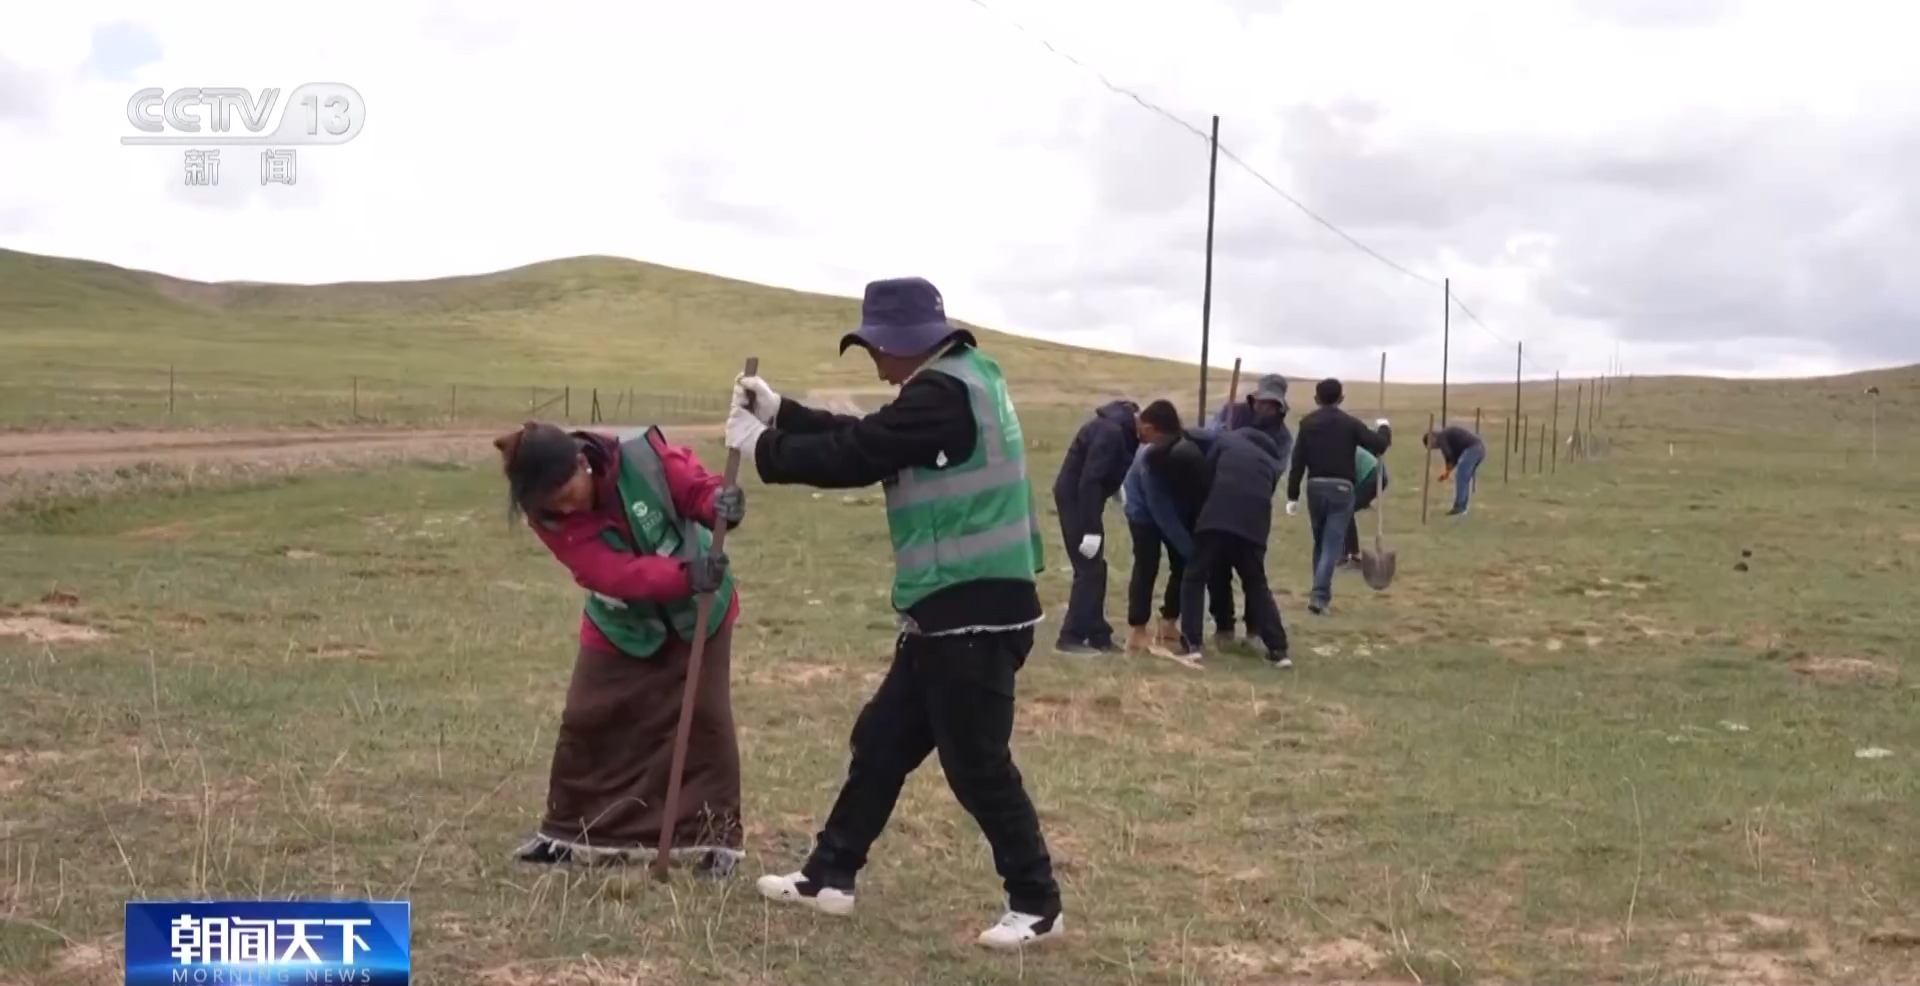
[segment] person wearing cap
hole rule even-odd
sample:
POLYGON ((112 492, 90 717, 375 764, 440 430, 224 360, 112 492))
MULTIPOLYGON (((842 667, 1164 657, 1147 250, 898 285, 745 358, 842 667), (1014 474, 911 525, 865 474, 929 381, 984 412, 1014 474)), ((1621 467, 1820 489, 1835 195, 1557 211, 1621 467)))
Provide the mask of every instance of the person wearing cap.
MULTIPOLYGON (((1272 440, 1284 471, 1292 456, 1295 440, 1285 423, 1290 411, 1287 377, 1278 373, 1262 375, 1257 381, 1255 389, 1239 401, 1223 405, 1205 424, 1206 433, 1215 435, 1240 428, 1257 427, 1272 440)), ((1217 569, 1208 590, 1210 611, 1215 625, 1214 641, 1217 647, 1229 647, 1236 644, 1234 603, 1232 593, 1233 569, 1229 566, 1217 569)), ((1252 613, 1251 599, 1242 585, 1243 612, 1252 613)))
POLYGON ((1467 514, 1475 476, 1485 456, 1485 447, 1480 437, 1470 430, 1456 425, 1450 425, 1423 435, 1422 445, 1440 451, 1445 465, 1437 478, 1441 483, 1451 478, 1455 481, 1455 498, 1447 516, 1458 516, 1467 514))
POLYGON ((984 834, 1009 901, 1005 915, 976 939, 987 947, 1013 950, 1061 934, 1062 899, 1039 818, 1010 752, 1017 676, 1032 650, 1042 610, 1035 578, 1043 566, 1042 541, 1019 420, 1002 373, 969 332, 948 322, 940 292, 924 278, 874 281, 867 286, 859 328, 841 339, 840 353, 858 345, 870 355, 881 379, 900 388, 894 400, 864 418, 828 413, 781 396, 759 376, 736 379, 725 441, 765 483, 844 489, 883 485, 894 564, 891 602, 900 620, 891 667, 853 725, 848 773, 808 858, 797 872, 761 876, 757 890, 767 898, 839 916, 853 912, 856 878, 887 823, 906 778, 935 754, 950 787, 984 834))
POLYGON ((1094 415, 1079 428, 1066 451, 1053 487, 1057 515, 1073 572, 1068 605, 1054 649, 1061 654, 1086 655, 1118 652, 1113 628, 1104 615, 1108 570, 1105 554, 1104 512, 1107 501, 1119 495, 1139 445, 1136 417, 1140 408, 1133 401, 1115 400, 1097 408, 1094 415))
POLYGON ((1313 544, 1312 585, 1308 611, 1322 616, 1330 605, 1334 575, 1344 555, 1348 529, 1355 511, 1358 455, 1362 450, 1376 456, 1384 454, 1392 441, 1389 423, 1383 418, 1376 421, 1376 428, 1370 428, 1342 408, 1344 390, 1341 381, 1330 378, 1319 381, 1315 389, 1316 410, 1301 418, 1295 456, 1288 477, 1286 513, 1291 517, 1297 513, 1303 478, 1307 479, 1308 508, 1313 544))
POLYGON ((1288 397, 1289 381, 1282 374, 1266 374, 1259 378, 1254 389, 1237 402, 1223 405, 1206 423, 1205 428, 1210 434, 1253 425, 1258 420, 1263 430, 1273 439, 1281 454, 1283 461, 1290 461, 1295 439, 1285 423, 1291 411, 1288 397), (1256 414, 1256 403, 1270 404, 1274 414, 1262 416, 1256 414))

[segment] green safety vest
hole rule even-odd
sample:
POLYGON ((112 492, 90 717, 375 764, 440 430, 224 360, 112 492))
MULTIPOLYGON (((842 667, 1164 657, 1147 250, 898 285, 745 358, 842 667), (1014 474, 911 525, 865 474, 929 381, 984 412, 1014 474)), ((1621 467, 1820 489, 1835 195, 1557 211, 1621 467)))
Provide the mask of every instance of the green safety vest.
POLYGON ((891 604, 902 613, 938 591, 966 582, 988 579, 1035 581, 1044 564, 1041 534, 1027 473, 1023 432, 998 364, 970 346, 937 359, 921 371, 945 374, 966 384, 976 428, 975 447, 967 460, 938 468, 916 467, 904 470, 884 482, 886 510, 896 570, 891 604))
MULTIPOLYGON (((684 560, 706 555, 713 539, 709 528, 677 515, 662 464, 650 439, 658 430, 650 427, 620 443, 617 489, 634 538, 630 544, 614 526, 603 529, 601 538, 615 550, 635 554, 655 554, 684 560)), ((697 617, 697 596, 666 603, 619 599, 590 591, 585 606, 586 614, 614 646, 630 656, 651 658, 665 643, 669 627, 681 640, 692 640, 697 617)), ((709 638, 723 626, 733 598, 733 581, 729 572, 716 593, 705 633, 709 638)))

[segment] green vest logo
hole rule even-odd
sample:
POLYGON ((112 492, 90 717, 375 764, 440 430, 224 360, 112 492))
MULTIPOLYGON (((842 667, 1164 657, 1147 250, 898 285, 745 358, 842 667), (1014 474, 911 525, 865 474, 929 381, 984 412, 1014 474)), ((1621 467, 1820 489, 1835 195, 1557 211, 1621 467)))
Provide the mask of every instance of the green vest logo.
POLYGON ((636 501, 632 504, 631 512, 639 539, 647 543, 662 544, 667 534, 665 527, 665 517, 658 512, 651 510, 645 502, 636 501))

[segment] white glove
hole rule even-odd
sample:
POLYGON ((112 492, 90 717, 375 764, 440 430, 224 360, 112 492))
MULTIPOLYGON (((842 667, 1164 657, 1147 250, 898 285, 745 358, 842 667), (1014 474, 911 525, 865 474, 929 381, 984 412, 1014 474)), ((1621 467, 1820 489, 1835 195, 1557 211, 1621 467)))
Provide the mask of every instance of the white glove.
POLYGON ((749 407, 753 415, 761 424, 770 426, 776 417, 782 398, 759 376, 737 375, 733 390, 732 403, 738 407, 749 407))
POLYGON ((1118 492, 1117 497, 1120 504, 1124 509, 1128 501, 1126 492, 1123 486, 1118 492))
POLYGON ((738 451, 742 457, 742 465, 749 467, 753 464, 757 441, 768 428, 753 413, 736 404, 730 411, 725 426, 725 444, 729 449, 738 451))
POLYGON ((1389 426, 1389 420, 1385 417, 1376 419, 1376 427, 1384 427, 1389 426))
POLYGON ((1090 560, 1095 558, 1100 552, 1103 541, 1102 535, 1089 534, 1082 537, 1078 550, 1082 557, 1090 560))
POLYGON ((1288 501, 1285 506, 1285 514, 1290 517, 1297 515, 1298 505, 1298 501, 1288 501))

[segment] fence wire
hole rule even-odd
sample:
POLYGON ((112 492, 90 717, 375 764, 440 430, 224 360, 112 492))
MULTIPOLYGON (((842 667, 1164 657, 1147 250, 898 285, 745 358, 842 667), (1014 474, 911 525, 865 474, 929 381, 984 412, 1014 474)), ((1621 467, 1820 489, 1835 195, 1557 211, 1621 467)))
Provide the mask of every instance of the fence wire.
POLYGON ((523 384, 439 382, 372 376, 271 376, 193 371, 182 367, 107 371, 77 367, 65 374, 38 367, 33 380, 0 384, 0 427, 167 427, 339 425, 436 425, 513 422, 534 419, 573 424, 621 424, 720 422, 727 412, 726 392, 690 393, 649 388, 644 382, 548 380, 523 384))

